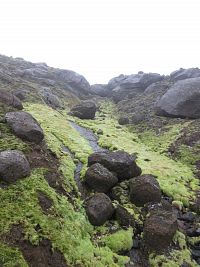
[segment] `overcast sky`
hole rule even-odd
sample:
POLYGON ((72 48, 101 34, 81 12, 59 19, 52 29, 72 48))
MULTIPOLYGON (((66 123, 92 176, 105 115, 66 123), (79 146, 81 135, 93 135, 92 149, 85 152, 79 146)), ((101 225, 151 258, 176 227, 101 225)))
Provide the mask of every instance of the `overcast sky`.
POLYGON ((0 54, 16 57, 22 57, 26 60, 37 62, 45 62, 51 66, 73 70, 84 75, 90 83, 107 83, 109 79, 122 73, 127 74, 136 73, 141 70, 147 72, 158 72, 162 74, 167 74, 180 67, 200 67, 200 0, 0 0, 0 54))

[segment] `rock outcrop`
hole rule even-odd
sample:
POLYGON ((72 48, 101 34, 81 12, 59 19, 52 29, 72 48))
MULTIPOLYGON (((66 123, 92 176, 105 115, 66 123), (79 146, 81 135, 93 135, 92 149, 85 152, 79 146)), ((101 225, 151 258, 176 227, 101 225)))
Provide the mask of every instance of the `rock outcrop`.
POLYGON ((44 134, 42 129, 39 124, 32 116, 32 115, 26 112, 20 111, 16 112, 8 112, 5 117, 6 120, 8 124, 16 135, 17 136, 24 140, 25 140, 36 143, 36 144, 40 143, 43 139, 44 138, 44 134))
POLYGON ((10 106, 17 109, 22 110, 23 108, 23 106, 19 98, 18 98, 14 95, 11 93, 4 91, 1 90, 0 93, 0 102, 8 106, 10 106))
POLYGON ((193 119, 200 118, 200 77, 198 78, 193 78, 180 81, 176 82, 161 98, 158 102, 156 106, 156 113, 157 115, 173 117, 186 118, 191 118, 193 119))
POLYGON ((130 185, 129 183, 130 189, 130 199, 134 204, 138 206, 142 206, 147 203, 150 202, 160 202, 161 198, 161 192, 159 184, 155 178, 154 176, 150 175, 146 174, 148 175, 144 175, 133 178, 130 181, 130 185))
POLYGON ((114 208, 111 201, 109 197, 103 193, 95 193, 86 203, 86 212, 89 220, 92 225, 98 226, 103 225, 107 220, 111 218, 114 212, 114 208))
POLYGON ((92 119, 96 116, 95 115, 97 108, 94 102, 90 101, 82 101, 81 103, 73 107, 72 108, 70 111, 70 115, 77 117, 81 119, 92 119))
POLYGON ((113 152, 109 151, 97 152, 89 156, 88 161, 88 165, 91 166, 92 164, 99 163, 110 170, 110 171, 115 172, 119 180, 120 181, 134 177, 138 176, 141 174, 141 170, 138 166, 135 161, 135 157, 123 151, 117 151, 113 152))
POLYGON ((192 68, 186 69, 180 68, 180 69, 175 71, 170 74, 170 76, 171 80, 176 81, 185 79, 192 78, 200 77, 200 69, 198 68, 192 68))
POLYGON ((94 94, 104 97, 106 97, 110 95, 110 90, 109 90, 107 85, 105 84, 94 84, 92 85, 91 86, 91 93, 94 94))
POLYGON ((13 183, 17 181, 17 180, 25 177, 29 175, 30 175, 30 167, 29 163, 26 158, 24 154, 20 151, 16 150, 8 150, 0 152, 0 180, 2 180, 7 183, 13 183))
POLYGON ((93 164, 91 167, 90 166, 86 172, 85 177, 85 182, 93 189, 97 192, 101 192, 105 193, 109 191, 118 181, 117 177, 111 172, 99 163, 95 163, 97 164, 93 164))

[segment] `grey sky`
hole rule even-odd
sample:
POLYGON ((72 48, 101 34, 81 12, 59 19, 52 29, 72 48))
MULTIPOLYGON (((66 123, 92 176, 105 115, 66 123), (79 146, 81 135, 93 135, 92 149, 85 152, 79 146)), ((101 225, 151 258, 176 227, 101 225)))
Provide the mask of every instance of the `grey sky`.
POLYGON ((1 35, 0 48, 0 53, 10 56, 19 57, 35 62, 46 62, 49 66, 71 69, 84 75, 90 83, 105 83, 111 78, 122 73, 128 74, 136 73, 140 70, 147 72, 158 72, 162 74, 167 74, 180 67, 198 67, 200 60, 200 0, 97 0, 0 0, 0 31, 1 35))

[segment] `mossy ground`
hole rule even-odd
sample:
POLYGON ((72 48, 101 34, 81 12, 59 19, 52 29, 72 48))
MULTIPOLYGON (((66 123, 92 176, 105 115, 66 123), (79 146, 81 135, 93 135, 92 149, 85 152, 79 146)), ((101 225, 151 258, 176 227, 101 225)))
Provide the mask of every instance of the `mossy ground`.
POLYGON ((127 127, 119 126, 119 125, 114 115, 116 111, 114 106, 109 102, 102 104, 101 113, 98 113, 95 120, 82 120, 76 119, 77 123, 84 127, 88 127, 97 133, 99 129, 103 130, 103 134, 99 136, 99 144, 103 147, 113 150, 120 149, 137 155, 137 163, 142 169, 143 173, 155 175, 159 183, 164 194, 173 198, 173 200, 181 201, 186 206, 188 206, 190 201, 193 201, 195 197, 195 190, 199 190, 199 183, 198 179, 195 179, 192 168, 181 162, 173 160, 166 155, 161 153, 175 137, 176 130, 173 127, 172 133, 167 139, 167 144, 164 143, 165 138, 161 139, 160 143, 162 144, 156 152, 151 145, 144 144, 140 139, 137 134, 130 131, 127 127))
MULTIPOLYGON (((31 176, 21 180, 5 189, 1 188, 1 192, 0 215, 1 219, 0 228, 1 237, 8 235, 13 225, 21 224, 24 228, 25 239, 29 240, 33 244, 37 245, 44 237, 51 241, 53 247, 62 252, 69 266, 96 266, 100 267, 109 266, 123 266, 128 262, 129 257, 121 256, 114 252, 107 246, 100 246, 92 242, 92 238, 94 229, 88 221, 81 201, 78 197, 73 203, 66 196, 56 193, 54 189, 50 187, 44 177, 48 169, 44 168, 33 168, 31 176), (48 198, 52 200, 53 204, 48 213, 49 214, 45 214, 39 204, 38 196, 38 192, 44 193, 48 198)), ((75 131, 61 114, 45 105, 35 104, 28 104, 25 109, 29 112, 40 122, 45 134, 45 140, 49 149, 55 154, 59 161, 59 165, 57 171, 62 178, 64 189, 69 192, 78 190, 74 179, 74 174, 75 166, 74 159, 70 157, 70 154, 63 151, 63 146, 66 146, 74 155, 75 159, 79 160, 86 166, 88 156, 92 151, 89 143, 75 131)), ((0 250, 2 265, 11 267, 18 263, 23 267, 27 266, 20 251, 10 247, 4 243, 1 243, 0 250)), ((26 151, 26 143, 16 141, 16 137, 11 132, 9 137, 11 141, 7 142, 4 149, 12 149, 16 147, 11 144, 21 144, 17 148, 26 151)))

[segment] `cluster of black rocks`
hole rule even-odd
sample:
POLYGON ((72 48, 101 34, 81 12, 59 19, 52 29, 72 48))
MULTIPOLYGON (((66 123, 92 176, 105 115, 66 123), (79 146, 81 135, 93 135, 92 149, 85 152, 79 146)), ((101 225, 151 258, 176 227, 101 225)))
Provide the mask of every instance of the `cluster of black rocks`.
POLYGON ((177 229, 177 215, 172 211, 172 207, 170 204, 165 207, 165 205, 161 204, 161 190, 159 184, 154 176, 148 174, 144 175, 141 175, 142 171, 140 167, 137 165, 135 156, 122 151, 100 151, 89 156, 88 163, 89 168, 86 172, 84 180, 95 193, 85 201, 86 212, 90 223, 96 226, 103 225, 108 220, 112 218, 117 219, 120 224, 124 226, 130 226, 134 227, 138 224, 135 221, 134 216, 129 213, 128 210, 119 204, 118 206, 112 204, 113 197, 112 190, 115 186, 124 181, 128 181, 129 187, 129 198, 132 203, 138 207, 144 207, 150 203, 151 204, 143 226, 144 240, 145 246, 152 250, 161 250, 165 248, 170 244, 177 229))

